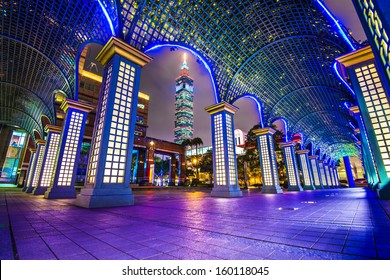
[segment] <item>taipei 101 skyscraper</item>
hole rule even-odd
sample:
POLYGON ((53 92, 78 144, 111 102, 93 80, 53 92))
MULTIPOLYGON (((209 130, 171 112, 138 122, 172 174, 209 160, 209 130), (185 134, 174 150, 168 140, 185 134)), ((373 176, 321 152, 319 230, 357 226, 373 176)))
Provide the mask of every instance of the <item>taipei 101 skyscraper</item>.
POLYGON ((189 76, 188 69, 189 69, 186 60, 186 54, 184 54, 184 59, 183 63, 181 67, 181 74, 176 80, 175 107, 175 118, 174 141, 175 143, 180 144, 186 139, 192 139, 193 135, 193 79, 189 76))

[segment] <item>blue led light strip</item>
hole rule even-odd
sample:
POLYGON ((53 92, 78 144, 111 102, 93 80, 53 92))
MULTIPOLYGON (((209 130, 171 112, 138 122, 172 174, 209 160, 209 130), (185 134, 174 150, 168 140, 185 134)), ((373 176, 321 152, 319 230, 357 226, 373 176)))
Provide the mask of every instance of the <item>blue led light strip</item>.
MULTIPOLYGON (((337 63, 336 61, 333 65, 333 68, 340 81, 344 82, 343 83, 352 94, 354 97, 355 95, 355 93, 348 83, 345 81, 341 75, 338 70, 337 63)), ((344 101, 344 105, 345 107, 345 103, 344 101)))
POLYGON ((356 50, 356 49, 351 42, 348 37, 342 29, 338 21, 331 13, 323 3, 319 0, 315 0, 320 7, 322 7, 322 8, 328 16, 335 24, 337 27, 340 34, 348 44, 352 50, 356 50))
POLYGON ((110 28, 112 34, 110 35, 114 36, 116 35, 115 32, 112 21, 106 9, 102 3, 101 0, 98 0, 98 2, 109 24, 110 28))

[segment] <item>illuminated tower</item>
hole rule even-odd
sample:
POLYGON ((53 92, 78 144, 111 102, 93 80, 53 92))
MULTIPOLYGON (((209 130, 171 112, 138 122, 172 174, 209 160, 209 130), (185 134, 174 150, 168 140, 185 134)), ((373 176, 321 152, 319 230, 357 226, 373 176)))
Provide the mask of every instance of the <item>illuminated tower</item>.
POLYGON ((174 142, 180 144, 186 139, 192 139, 193 135, 193 82, 192 78, 188 75, 188 67, 186 61, 186 56, 184 53, 184 59, 183 64, 181 68, 181 74, 176 80, 175 108, 175 121, 174 138, 174 142))

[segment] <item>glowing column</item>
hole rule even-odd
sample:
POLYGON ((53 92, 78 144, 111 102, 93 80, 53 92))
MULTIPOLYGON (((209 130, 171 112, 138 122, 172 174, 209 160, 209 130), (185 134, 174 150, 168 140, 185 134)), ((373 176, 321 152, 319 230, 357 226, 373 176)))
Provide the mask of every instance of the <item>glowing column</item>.
POLYGON ((327 183, 328 188, 332 188, 332 182, 329 170, 329 166, 327 162, 325 161, 324 160, 323 165, 325 171, 325 175, 327 183))
POLYGON ((316 155, 311 155, 313 156, 308 156, 310 163, 311 168, 313 176, 313 182, 316 190, 317 189, 323 189, 322 180, 319 166, 318 161, 318 156, 316 155))
POLYGON ((257 136, 258 148, 259 150, 260 166, 262 174, 262 181, 263 185, 262 189, 262 193, 284 193, 280 185, 278 173, 276 157, 274 145, 273 135, 276 131, 271 128, 263 128, 261 129, 253 130, 253 133, 257 136))
POLYGON ((29 186, 26 191, 28 193, 32 193, 35 187, 38 185, 40 173, 41 170, 46 141, 41 139, 39 139, 35 142, 37 143, 37 148, 35 162, 34 170, 32 174, 31 181, 30 185, 29 186))
POLYGON ((331 185, 333 188, 336 187, 336 183, 334 179, 334 176, 333 163, 330 159, 328 163, 329 174, 331 185))
POLYGON ((318 165, 320 172, 321 181, 324 189, 325 189, 329 188, 328 181, 326 176, 325 169, 324 161, 322 160, 318 160, 318 165))
POLYGON ((298 156, 301 169, 303 176, 303 189, 306 190, 315 190, 313 179, 313 172, 311 169, 311 167, 308 156, 309 150, 298 150, 296 153, 298 156))
POLYGON ((76 191, 74 185, 77 169, 77 164, 79 160, 80 151, 83 138, 85 125, 88 114, 94 108, 85 103, 67 99, 62 102, 61 108, 66 114, 62 132, 59 143, 59 150, 56 159, 56 169, 54 177, 53 184, 49 187, 45 193, 45 198, 53 199, 58 198, 76 198, 76 191))
POLYGON ((337 185, 340 186, 340 183, 338 169, 336 165, 335 170, 335 174, 337 185))
POLYGON ((338 178, 337 177, 337 169, 336 164, 334 161, 332 167, 333 175, 334 183, 336 188, 340 187, 338 178))
POLYGON ((348 182, 350 188, 354 188, 355 186, 354 179, 351 167, 351 165, 350 161, 349 156, 344 156, 346 157, 343 157, 345 168, 347 178, 348 182))
POLYGON ((295 151, 294 146, 295 146, 295 142, 288 142, 284 143, 279 143, 279 144, 282 148, 282 150, 284 158, 284 162, 286 167, 287 176, 288 180, 288 191, 303 191, 302 187, 301 187, 298 169, 295 155, 295 151))
POLYGON ((234 115, 238 108, 226 102, 224 102, 205 108, 205 109, 211 116, 212 138, 213 163, 214 177, 214 186, 210 196, 221 197, 241 197, 242 193, 238 184, 237 167, 235 150, 234 135, 234 115))
POLYGON ((44 128, 47 134, 47 139, 44 152, 42 165, 40 177, 38 184, 33 191, 33 195, 43 195, 47 190, 53 183, 54 177, 54 173, 56 164, 56 160, 62 128, 57 126, 52 125, 48 125, 44 128))
POLYGON ((96 58, 100 62, 105 66, 104 75, 100 95, 91 147, 91 152, 88 163, 85 186, 77 197, 76 205, 88 208, 106 207, 130 205, 134 204, 134 197, 129 186, 131 178, 131 168, 137 105, 141 68, 149 62, 151 58, 117 38, 112 37, 103 48, 96 58))
POLYGON ((348 108, 355 118, 358 124, 359 129, 354 132, 360 134, 361 138, 361 144, 362 150, 364 157, 364 164, 366 168, 367 178, 370 183, 371 189, 377 189, 379 182, 379 176, 377 167, 372 148, 372 143, 369 141, 368 136, 359 107, 357 106, 353 106, 348 108))
MULTIPOLYGON (((384 57, 374 57, 371 47, 365 47, 337 59, 346 69, 355 92, 358 105, 360 110, 362 123, 365 127, 368 141, 371 145, 373 158, 376 165, 380 181, 377 190, 381 199, 390 199, 390 141, 387 140, 390 138, 390 105, 389 101, 390 87, 386 74, 381 66, 383 62, 384 57)), ((376 21, 372 27, 376 34, 384 27, 379 24, 380 21, 376 12, 371 14, 372 10, 368 16, 370 19, 374 16, 376 21)), ((388 56, 388 51, 384 51, 381 55, 388 56)), ((382 49, 388 49, 387 45, 382 49)))
POLYGON ((34 172, 33 170, 35 165, 36 153, 37 148, 30 148, 30 153, 29 166, 27 172, 25 184, 22 190, 24 192, 26 192, 29 186, 31 186, 31 182, 33 173, 34 172))

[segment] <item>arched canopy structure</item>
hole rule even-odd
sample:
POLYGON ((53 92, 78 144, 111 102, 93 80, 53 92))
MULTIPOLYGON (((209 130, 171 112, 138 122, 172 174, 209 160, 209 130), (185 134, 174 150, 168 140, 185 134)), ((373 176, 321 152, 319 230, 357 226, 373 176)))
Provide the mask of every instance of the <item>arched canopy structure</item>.
MULTIPOLYGON (((106 42, 114 35, 142 52, 157 44, 178 44, 196 51, 203 58, 213 77, 218 101, 233 102, 248 93, 261 102, 265 124, 276 118, 284 118, 297 130, 289 132, 315 135, 315 144, 342 143, 352 143, 349 130, 332 129, 332 111, 342 111, 343 102, 352 100, 351 94, 337 78, 332 66, 336 57, 355 49, 349 39, 319 0, 209 1, 182 1, 178 0, 162 1, 147 0, 143 1, 127 0, 120 1, 106 0, 85 1, 77 0, 64 1, 58 0, 22 0, 18 1, 3 1, 0 11, 2 15, 2 25, 0 37, 0 84, 1 88, 0 107, 5 108, 1 113, 0 121, 18 123, 30 133, 34 130, 43 131, 39 116, 46 115, 54 124, 55 115, 51 94, 54 90, 61 90, 70 98, 78 98, 75 91, 77 55, 87 42, 106 42), (321 111, 329 112, 320 117, 313 113, 321 111), (30 100, 31 106, 23 106, 26 99, 30 100), (8 110, 12 111, 12 118, 5 115, 8 110), (326 139, 331 134, 332 140, 326 139), (10 96, 14 97, 10 103, 10 96)), ((342 125, 352 121, 347 114, 338 113, 338 123, 342 125)))

